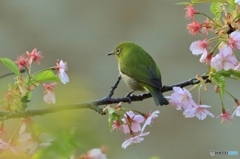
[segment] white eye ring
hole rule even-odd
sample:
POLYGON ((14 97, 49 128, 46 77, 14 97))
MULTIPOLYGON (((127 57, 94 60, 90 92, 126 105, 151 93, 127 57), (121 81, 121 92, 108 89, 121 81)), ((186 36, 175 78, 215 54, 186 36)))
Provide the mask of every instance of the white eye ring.
POLYGON ((117 54, 119 54, 121 50, 119 49, 121 48, 117 48, 116 53, 117 54))

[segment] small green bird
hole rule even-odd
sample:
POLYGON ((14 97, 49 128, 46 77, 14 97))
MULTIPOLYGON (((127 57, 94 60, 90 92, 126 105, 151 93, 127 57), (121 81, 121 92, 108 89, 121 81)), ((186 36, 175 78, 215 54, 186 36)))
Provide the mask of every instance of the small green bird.
POLYGON ((125 83, 134 91, 146 91, 150 92, 154 99, 155 104, 158 105, 166 105, 169 103, 167 99, 164 98, 161 91, 162 85, 160 72, 156 64, 151 56, 144 50, 139 46, 138 45, 131 42, 122 42, 117 46, 115 50, 107 54, 110 55, 115 55, 118 61, 118 68, 121 76, 125 83))

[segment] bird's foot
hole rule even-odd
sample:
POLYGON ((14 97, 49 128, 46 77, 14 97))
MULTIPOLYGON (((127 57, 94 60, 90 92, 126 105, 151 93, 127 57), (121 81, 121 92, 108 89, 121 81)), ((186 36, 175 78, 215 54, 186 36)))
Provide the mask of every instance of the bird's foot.
POLYGON ((129 92, 125 97, 125 98, 129 99, 128 100, 129 105, 131 102, 131 96, 134 91, 129 92))

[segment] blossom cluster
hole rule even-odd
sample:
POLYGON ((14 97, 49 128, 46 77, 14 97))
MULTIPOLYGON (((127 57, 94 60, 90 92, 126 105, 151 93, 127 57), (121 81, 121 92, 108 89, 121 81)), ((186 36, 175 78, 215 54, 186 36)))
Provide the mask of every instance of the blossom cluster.
MULTIPOLYGON (((185 9, 185 18, 191 21, 187 25, 187 29, 190 35, 202 34, 202 39, 192 42, 190 46, 190 50, 193 55, 201 55, 200 62, 208 66, 208 71, 206 74, 213 85, 217 88, 215 92, 220 93, 220 98, 222 105, 221 107, 222 111, 221 115, 218 116, 222 118, 222 122, 224 122, 232 119, 234 115, 239 116, 240 107, 237 98, 225 90, 226 83, 225 78, 240 78, 240 62, 237 57, 234 53, 240 49, 240 16, 239 18, 240 10, 240 5, 239 1, 235 0, 235 3, 227 3, 219 5, 221 2, 216 3, 212 3, 211 12, 216 16, 213 18, 195 9, 194 5, 201 2, 197 0, 192 3, 188 3, 185 9), (236 103, 235 110, 232 115, 225 108, 222 97, 224 93, 230 95, 236 103), (195 18, 196 15, 201 15, 206 17, 206 20, 203 22, 198 22, 195 18), (209 38, 206 37, 210 31, 216 36, 209 38)), ((172 89, 174 91, 170 98, 170 103, 178 110, 184 110, 183 113, 187 118, 196 116, 197 118, 201 120, 205 119, 207 115, 214 117, 212 113, 207 110, 205 110, 211 106, 201 105, 201 100, 199 99, 198 103, 195 103, 192 98, 191 93, 187 89, 183 88, 176 87, 172 89)), ((199 87, 206 82, 202 81, 199 87)))
MULTIPOLYGON (((30 156, 34 154, 38 149, 41 149, 46 148, 50 146, 54 140, 54 139, 50 134, 43 132, 37 134, 33 131, 27 131, 28 126, 29 127, 32 127, 33 121, 29 117, 22 120, 21 123, 18 133, 19 134, 13 134, 13 136, 17 136, 18 135, 17 139, 16 139, 12 137, 7 141, 2 141, 4 140, 0 138, 0 148, 1 150, 13 152, 14 154, 18 155, 21 153, 26 153, 30 156)), ((8 132, 4 130, 4 131, 1 132, 1 134, 5 134, 8 132)))
POLYGON ((57 61, 56 66, 50 68, 44 69, 34 73, 31 73, 31 67, 33 62, 40 64, 40 61, 43 57, 41 52, 37 51, 37 49, 34 49, 30 52, 26 51, 26 54, 20 55, 14 63, 18 65, 18 69, 20 70, 24 69, 27 73, 27 76, 20 75, 15 78, 16 80, 15 84, 11 84, 10 83, 8 92, 5 93, 2 101, 0 101, 3 106, 1 107, 6 110, 11 110, 26 109, 26 104, 29 99, 25 100, 25 104, 23 99, 28 98, 29 98, 29 94, 40 84, 44 85, 45 90, 43 100, 48 104, 53 104, 56 102, 55 97, 54 89, 57 83, 56 83, 60 78, 60 81, 64 84, 65 84, 70 81, 69 80, 68 76, 65 71, 67 70, 67 63, 60 60, 57 61), (56 75, 52 72, 52 70, 56 70, 57 72, 58 78, 54 76, 56 75), (56 81, 49 84, 45 84, 47 83, 44 83, 49 81, 56 81), (25 107, 20 107, 24 105, 25 105, 25 107))
POLYGON ((119 105, 113 108, 109 106, 106 108, 109 115, 110 126, 112 130, 117 130, 124 133, 125 134, 130 134, 131 137, 126 140, 122 143, 122 148, 126 149, 129 145, 136 143, 139 143, 144 140, 144 136, 145 136, 151 133, 149 132, 144 132, 146 126, 151 125, 160 112, 161 111, 157 110, 153 112, 146 113, 142 113, 138 112, 140 114, 136 114, 132 111, 129 111, 125 112, 124 109, 120 108, 119 109, 119 105), (121 113, 124 112, 124 114, 121 113), (143 124, 142 126, 140 125, 143 124))
MULTIPOLYGON (((62 61, 63 60, 58 60, 55 66, 48 68, 32 73, 32 70, 31 70, 33 63, 40 65, 40 61, 43 57, 41 52, 34 48, 32 51, 25 54, 19 56, 16 61, 12 61, 6 58, 0 58, 1 62, 6 65, 9 69, 17 75, 13 84, 9 84, 8 91, 4 95, 3 99, 0 101, 1 109, 9 112, 10 114, 16 111, 24 111, 26 110, 31 99, 31 95, 33 91, 37 86, 42 85, 45 89, 43 100, 48 104, 52 104, 56 103, 54 89, 57 83, 55 83, 60 81, 65 85, 69 80, 68 76, 65 71, 67 70, 67 63, 62 61), (26 75, 20 73, 20 71, 27 72, 26 75), (53 82, 49 84, 45 82, 53 82), (55 75, 54 71, 58 72, 55 75)), ((32 156, 39 149, 45 148, 50 146, 55 139, 49 134, 44 132, 35 131, 33 126, 36 125, 29 116, 21 120, 20 125, 12 132, 12 136, 7 140, 2 135, 11 133, 4 129, 4 119, 1 119, 2 123, 0 129, 1 138, 0 139, 0 150, 3 150, 3 152, 12 152, 15 154, 26 154, 32 156)))
POLYGON ((170 101, 171 105, 172 105, 178 110, 184 110, 183 113, 187 119, 188 118, 196 117, 200 120, 204 120, 207 116, 208 115, 212 117, 214 117, 214 115, 206 109, 211 107, 207 105, 201 105, 199 102, 197 105, 193 99, 191 94, 187 89, 178 87, 173 87, 173 91, 174 91, 170 97, 170 101))

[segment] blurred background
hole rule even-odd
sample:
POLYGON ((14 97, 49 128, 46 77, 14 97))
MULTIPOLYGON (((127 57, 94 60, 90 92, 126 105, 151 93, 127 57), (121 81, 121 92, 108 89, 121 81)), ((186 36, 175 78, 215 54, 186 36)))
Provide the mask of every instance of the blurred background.
MULTIPOLYGON (((207 71, 206 67, 199 62, 199 57, 193 56, 189 50, 191 42, 206 37, 203 35, 194 37, 189 35, 185 27, 188 21, 184 19, 184 6, 175 4, 181 0, 163 0, 159 1, 155 0, 150 1, 140 0, 115 0, 111 1, 105 0, 99 1, 77 0, 39 0, 1 0, 0 5, 0 57, 7 57, 15 60, 19 55, 36 48, 41 51, 44 57, 41 61, 41 65, 34 64, 31 68, 35 71, 54 65, 59 58, 68 63, 68 74, 71 81, 66 85, 58 84, 56 90, 56 105, 86 102, 102 98, 107 95, 118 76, 117 62, 115 58, 106 56, 108 52, 112 51, 121 41, 131 41, 138 44, 151 54, 161 71, 163 84, 169 85, 178 83, 202 74, 207 71)), ((176 159, 229 158, 239 158, 239 156, 209 156, 210 150, 223 151, 235 150, 240 153, 239 141, 240 119, 236 116, 233 121, 221 124, 221 119, 208 117, 202 121, 195 118, 187 119, 183 116, 181 111, 177 111, 171 106, 156 107, 152 99, 148 99, 141 102, 134 102, 130 104, 124 104, 123 107, 134 109, 144 112, 151 110, 160 110, 160 115, 152 126, 146 129, 151 132, 141 143, 130 146, 125 150, 121 148, 121 144, 128 136, 115 131, 109 132, 107 116, 102 116, 91 110, 74 110, 34 117, 33 119, 42 129, 57 136, 55 140, 62 141, 56 134, 66 135, 74 130, 76 136, 74 140, 78 143, 76 153, 81 154, 86 152, 90 149, 100 147, 104 145, 108 147, 108 159, 148 159, 154 156, 164 159, 176 159)), ((216 117, 221 114, 221 105, 218 94, 213 93, 213 86, 208 85, 208 92, 202 92, 202 103, 213 106, 209 109, 216 117)), ((43 102, 43 88, 39 86, 33 94, 32 100, 29 105, 29 109, 52 107, 43 102)), ((122 81, 114 94, 115 98, 125 96, 130 90, 122 81)), ((239 97, 239 83, 229 80, 227 89, 237 97, 239 97)), ((0 86, 0 92, 6 92, 8 83, 13 82, 13 76, 1 79, 0 86)), ((16 126, 19 120, 10 120, 5 122, 7 131, 11 134, 11 130, 16 126)), ((224 102, 226 108, 233 112, 234 101, 226 96, 224 102)), ((209 6, 200 4, 196 9, 208 13, 209 6)), ((0 75, 8 72, 5 66, 0 65, 0 75)), ((65 140, 61 142, 63 150, 68 144, 65 140)), ((193 91, 194 99, 197 100, 197 90, 193 91)), ((171 95, 170 91, 164 95, 171 95)))

